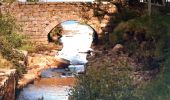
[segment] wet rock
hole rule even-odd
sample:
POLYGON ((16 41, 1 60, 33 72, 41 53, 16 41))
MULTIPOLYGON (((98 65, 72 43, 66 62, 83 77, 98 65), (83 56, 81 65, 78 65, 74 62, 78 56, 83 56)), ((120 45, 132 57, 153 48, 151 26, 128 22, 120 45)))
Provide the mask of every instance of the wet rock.
POLYGON ((58 68, 66 68, 70 65, 70 61, 65 59, 60 58, 56 58, 55 63, 57 67, 58 65, 58 68))

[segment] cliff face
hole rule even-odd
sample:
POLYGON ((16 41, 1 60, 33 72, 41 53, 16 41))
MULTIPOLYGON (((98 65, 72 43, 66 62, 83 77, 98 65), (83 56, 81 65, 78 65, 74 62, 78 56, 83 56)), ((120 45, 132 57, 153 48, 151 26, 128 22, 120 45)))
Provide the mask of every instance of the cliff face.
POLYGON ((16 85, 18 78, 17 79, 16 69, 0 69, 0 100, 15 100, 15 91, 16 85))

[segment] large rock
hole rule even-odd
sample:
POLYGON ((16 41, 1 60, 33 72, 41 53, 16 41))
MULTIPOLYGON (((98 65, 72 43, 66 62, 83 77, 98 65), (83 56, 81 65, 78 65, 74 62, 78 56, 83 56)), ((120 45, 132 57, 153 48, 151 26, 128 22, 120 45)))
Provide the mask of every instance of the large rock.
POLYGON ((59 58, 52 56, 45 55, 41 54, 35 54, 31 56, 28 56, 28 66, 29 68, 35 66, 39 66, 43 67, 48 66, 55 68, 62 67, 63 68, 67 67, 70 63, 68 60, 59 58))
POLYGON ((53 63, 57 66, 59 67, 57 68, 65 68, 69 66, 70 65, 70 61, 65 59, 60 58, 56 58, 55 62, 53 63))
POLYGON ((123 51, 124 47, 124 46, 120 44, 116 44, 113 48, 112 51, 115 52, 119 52, 123 51))
POLYGON ((54 63, 56 59, 54 57, 40 54, 37 54, 33 56, 28 56, 28 65, 29 67, 38 65, 39 66, 45 66, 50 65, 54 63))
POLYGON ((41 71, 45 70, 49 68, 64 68, 69 67, 67 66, 71 63, 67 60, 63 59, 54 57, 55 56, 50 56, 42 54, 33 54, 28 56, 28 60, 27 73, 23 75, 23 77, 19 80, 18 85, 18 86, 16 87, 21 88, 32 82, 37 78, 40 76, 41 72, 41 71))

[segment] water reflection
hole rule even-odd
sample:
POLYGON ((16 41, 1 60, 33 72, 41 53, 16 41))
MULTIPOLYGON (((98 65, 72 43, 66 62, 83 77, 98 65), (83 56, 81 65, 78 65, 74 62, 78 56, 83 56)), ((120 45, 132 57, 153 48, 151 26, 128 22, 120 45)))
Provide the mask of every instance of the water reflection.
POLYGON ((66 77, 68 78, 42 78, 39 80, 37 80, 33 83, 35 84, 30 84, 22 90, 17 100, 37 100, 43 97, 43 100, 68 100, 68 93, 71 86, 73 86, 75 80, 73 79, 75 78, 70 78, 66 77))
POLYGON ((65 69, 59 69, 51 68, 47 70, 46 70, 41 73, 41 78, 37 80, 32 84, 30 84, 22 90, 17 100, 37 100, 41 98, 43 98, 43 100, 68 100, 68 95, 70 87, 72 87, 74 84, 75 80, 72 73, 69 71, 65 69))

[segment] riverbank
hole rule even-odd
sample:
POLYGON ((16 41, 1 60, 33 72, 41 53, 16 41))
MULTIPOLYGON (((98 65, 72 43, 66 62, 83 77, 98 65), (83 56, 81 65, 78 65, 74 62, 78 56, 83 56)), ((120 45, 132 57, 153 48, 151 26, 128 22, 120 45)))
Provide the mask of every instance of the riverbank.
MULTIPOLYGON (((153 97, 149 99, 155 99, 155 97, 159 98, 159 90, 163 90, 161 96, 166 94, 164 90, 161 86, 165 86, 166 89, 168 85, 163 85, 167 82, 168 78, 162 77, 162 73, 166 73, 166 76, 168 76, 167 70, 165 66, 166 65, 167 53, 169 53, 166 48, 169 48, 168 42, 169 38, 169 16, 165 15, 154 15, 149 17, 147 16, 143 16, 119 23, 112 33, 109 34, 109 39, 106 39, 104 44, 105 46, 101 48, 98 47, 95 49, 101 49, 102 53, 97 53, 88 64, 89 64, 89 71, 87 71, 88 74, 84 77, 80 78, 81 80, 80 85, 76 88, 82 87, 82 90, 85 89, 89 92, 96 94, 98 94, 95 99, 104 99, 104 94, 106 97, 110 97, 110 95, 118 99, 121 99, 116 94, 121 95, 120 97, 125 98, 133 97, 141 98, 141 95, 147 99, 149 95, 153 97), (167 80, 163 84, 157 85, 163 82, 159 80, 167 80), (107 84, 107 86, 103 88, 103 84, 107 84), (135 92, 131 94, 127 95, 127 93, 135 92), (137 97, 136 92, 140 92, 137 97), (93 76, 98 78, 90 78, 93 76), (115 90, 115 94, 109 94, 114 92, 115 90), (87 86, 92 85, 91 88, 87 86), (154 31, 158 29, 160 31, 154 31), (150 92, 146 91, 150 89, 150 92), (145 95, 142 94, 145 92, 145 95), (150 84, 150 86, 146 85, 150 84), (124 95, 122 95, 123 91, 124 95), (151 93, 155 92, 155 94, 151 93), (161 77, 161 79, 158 78, 161 77), (109 40, 111 41, 106 41, 109 40)), ((87 97, 94 94, 86 94, 88 95, 83 94, 82 97, 86 98, 87 97)), ((77 90, 78 94, 81 90, 77 90)), ((74 97, 79 97, 79 94, 74 97)))
POLYGON ((17 88, 18 86, 18 88, 22 88, 28 84, 32 82, 36 79, 38 79, 42 71, 50 68, 57 68, 66 67, 64 66, 68 64, 68 62, 63 60, 64 59, 56 58, 55 55, 57 52, 57 50, 52 50, 50 51, 46 51, 38 53, 32 53, 27 55, 27 59, 26 63, 27 61, 26 70, 27 72, 24 74, 23 75, 21 79, 19 79, 18 84, 17 88))
POLYGON ((0 69, 0 99, 3 100, 14 100, 15 98, 15 94, 16 86, 18 78, 18 76, 16 72, 16 69, 0 69))
MULTIPOLYGON (((41 79, 40 78, 41 72, 50 68, 58 68, 58 66, 62 67, 63 65, 69 63, 62 60, 63 59, 58 59, 54 57, 57 51, 56 50, 53 50, 49 51, 36 53, 32 53, 28 54, 25 55, 26 61, 22 61, 22 62, 26 62, 25 68, 26 72, 20 76, 19 75, 16 71, 16 69, 0 69, 0 83, 1 81, 0 88, 0 96, 1 98, 5 98, 5 100, 9 100, 8 98, 9 96, 10 100, 14 100, 15 96, 16 90, 21 90, 25 87, 29 85, 28 84, 36 82, 41 79)), ((69 85, 67 84, 73 85, 74 81, 75 78, 57 78, 52 80, 56 80, 55 83, 65 85, 69 85), (70 84, 71 83, 73 84, 70 84)), ((43 80, 44 84, 47 83, 49 83, 45 80, 43 80)))
MULTIPOLYGON (((69 85, 73 86, 75 81, 75 78, 54 78, 50 79, 44 78, 46 79, 40 79, 40 77, 39 77, 42 71, 47 69, 50 68, 58 68, 56 67, 58 63, 57 61, 56 63, 56 58, 53 56, 55 55, 57 51, 51 50, 54 52, 48 51, 51 53, 36 53, 28 54, 27 59, 27 64, 26 68, 27 72, 26 74, 23 74, 22 78, 20 78, 17 82, 19 83, 15 87, 21 90, 25 87, 32 88, 27 84, 33 85, 29 84, 31 83, 36 85, 38 81, 38 84, 42 84, 43 83, 45 85, 54 84, 56 85, 71 86, 69 85), (54 83, 53 82, 54 80, 54 83), (52 83, 49 83, 50 82, 52 83)), ((91 70, 92 66, 95 67, 96 65, 96 67, 100 65, 101 66, 106 62, 111 62, 109 66, 113 66, 115 64, 119 62, 124 62, 124 61, 129 63, 133 66, 133 70, 134 69, 140 66, 136 63, 135 63, 133 59, 131 58, 126 54, 121 53, 121 50, 117 50, 120 52, 118 54, 116 49, 115 51, 115 48, 111 49, 106 49, 102 46, 100 46, 93 49, 95 49, 95 50, 92 57, 88 57, 88 59, 89 63, 87 64, 88 68, 88 70, 91 70), (102 61, 102 65, 101 63, 102 61)), ((148 81, 152 79, 158 72, 160 70, 156 69, 155 70, 149 71, 131 71, 131 73, 134 77, 134 85, 137 84, 139 84, 144 81, 148 81)))

